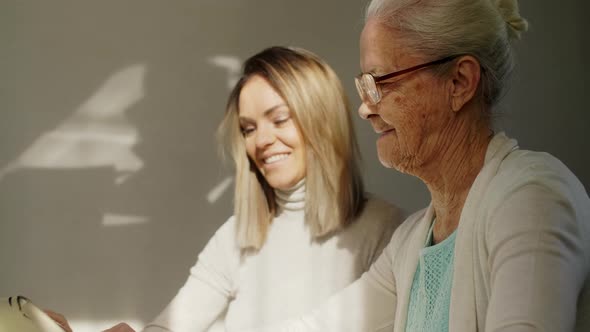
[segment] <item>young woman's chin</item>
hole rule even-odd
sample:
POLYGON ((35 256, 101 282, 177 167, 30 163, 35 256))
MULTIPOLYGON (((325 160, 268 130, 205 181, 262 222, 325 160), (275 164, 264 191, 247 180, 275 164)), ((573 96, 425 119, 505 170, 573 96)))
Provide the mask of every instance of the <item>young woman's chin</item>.
POLYGON ((273 172, 275 173, 265 175, 265 178, 268 184, 274 189, 283 190, 287 190, 294 187, 298 183, 304 178, 301 176, 297 176, 294 174, 282 174, 279 172, 273 172))

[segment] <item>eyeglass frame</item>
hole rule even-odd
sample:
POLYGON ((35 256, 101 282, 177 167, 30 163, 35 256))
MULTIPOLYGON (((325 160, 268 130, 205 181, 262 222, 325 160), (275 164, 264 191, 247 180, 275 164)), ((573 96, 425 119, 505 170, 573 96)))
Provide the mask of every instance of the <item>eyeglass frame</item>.
POLYGON ((361 73, 355 77, 355 85, 358 93, 360 97, 363 102, 369 102, 370 105, 376 105, 381 101, 382 97, 380 89, 378 87, 378 83, 408 73, 416 71, 423 68, 431 66, 438 65, 451 61, 460 56, 466 55, 464 54, 457 54, 455 55, 448 56, 436 60, 417 65, 408 68, 382 75, 376 76, 370 73, 361 73), (361 86, 363 77, 370 77, 375 88, 374 90, 377 94, 377 100, 374 101, 370 96, 361 86))

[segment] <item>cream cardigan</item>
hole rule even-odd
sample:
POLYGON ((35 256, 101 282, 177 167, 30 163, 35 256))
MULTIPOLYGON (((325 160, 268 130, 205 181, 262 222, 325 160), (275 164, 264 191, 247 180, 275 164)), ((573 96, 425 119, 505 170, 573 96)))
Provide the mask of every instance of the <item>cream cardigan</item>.
MULTIPOLYGON (((568 331, 590 332, 590 201, 582 184, 561 162, 548 154, 517 149, 517 142, 499 133, 491 141, 486 152, 485 163, 470 190, 462 212, 456 238, 454 276, 451 298, 449 332, 531 331, 562 332, 568 331)), ((420 252, 433 217, 433 207, 429 206, 411 216, 398 228, 381 256, 360 279, 333 297, 311 314, 282 324, 258 329, 254 331, 388 331, 401 332, 405 330, 410 291, 420 252)))

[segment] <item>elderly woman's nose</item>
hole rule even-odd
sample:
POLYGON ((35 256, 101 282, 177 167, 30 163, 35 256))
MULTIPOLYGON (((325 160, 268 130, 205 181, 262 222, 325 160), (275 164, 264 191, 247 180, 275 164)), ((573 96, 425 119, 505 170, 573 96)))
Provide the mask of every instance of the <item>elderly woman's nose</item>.
POLYGON ((359 115, 361 118, 366 120, 372 114, 374 114, 373 110, 367 104, 363 102, 359 107, 358 111, 359 115))

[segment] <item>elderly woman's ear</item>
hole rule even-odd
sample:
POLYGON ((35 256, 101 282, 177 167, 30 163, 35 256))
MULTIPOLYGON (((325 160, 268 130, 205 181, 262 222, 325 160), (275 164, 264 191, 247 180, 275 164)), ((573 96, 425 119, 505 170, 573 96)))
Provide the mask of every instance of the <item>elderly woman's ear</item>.
POLYGON ((466 104, 473 100, 478 88, 480 80, 481 70, 480 64, 476 58, 470 55, 466 55, 458 58, 450 74, 451 84, 450 106, 453 111, 457 112, 464 108, 466 104))

